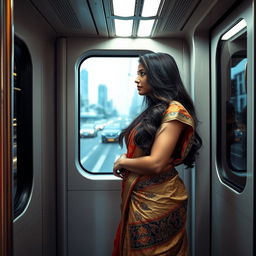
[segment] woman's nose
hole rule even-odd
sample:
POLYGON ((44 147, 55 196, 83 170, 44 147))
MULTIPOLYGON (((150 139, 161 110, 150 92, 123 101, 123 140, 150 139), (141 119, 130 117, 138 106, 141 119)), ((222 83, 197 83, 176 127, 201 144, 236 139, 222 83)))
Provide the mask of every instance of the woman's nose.
POLYGON ((139 82, 139 78, 138 76, 135 80, 135 83, 139 83, 140 81, 139 82))

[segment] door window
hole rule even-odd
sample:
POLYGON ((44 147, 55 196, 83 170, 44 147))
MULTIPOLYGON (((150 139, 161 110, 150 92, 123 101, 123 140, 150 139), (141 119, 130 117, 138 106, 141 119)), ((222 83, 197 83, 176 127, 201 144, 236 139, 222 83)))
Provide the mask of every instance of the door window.
MULTIPOLYGON (((220 177, 227 183, 235 189, 241 192, 245 186, 247 170, 247 77, 247 32, 245 27, 231 36, 226 36, 234 27, 232 28, 224 34, 219 42, 218 49, 218 65, 217 69, 218 75, 217 96, 217 112, 218 128, 217 132, 218 162, 220 166, 220 177)), ((246 25, 245 21, 243 19, 241 22, 246 25)))

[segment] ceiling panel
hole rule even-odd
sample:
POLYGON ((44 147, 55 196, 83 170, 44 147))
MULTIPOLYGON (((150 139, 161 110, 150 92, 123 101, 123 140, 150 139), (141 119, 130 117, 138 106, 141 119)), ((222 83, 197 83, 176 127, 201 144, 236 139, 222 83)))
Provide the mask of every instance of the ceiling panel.
MULTIPOLYGON (((113 21, 112 6, 111 0, 29 0, 52 27, 59 35, 70 36, 103 37, 114 37, 115 33, 113 21)), ((213 18, 209 19, 210 23, 205 25, 207 27, 215 22, 216 18, 216 10, 219 15, 235 2, 239 2, 239 0, 162 0, 160 7, 159 15, 154 26, 153 38, 170 37, 183 37, 193 31, 199 20, 209 12, 212 17, 213 18)), ((139 20, 143 2, 143 0, 136 0, 136 10, 135 12, 133 34, 136 35, 139 20)))
POLYGON ((193 13, 199 5, 201 1, 202 0, 180 0, 168 1, 166 0, 164 4, 161 12, 159 21, 158 21, 154 35, 155 36, 166 36, 175 34, 177 35, 182 34, 182 31, 186 25, 193 13))
POLYGON ((172 8, 169 12, 167 18, 168 19, 164 22, 163 31, 166 32, 170 31, 172 32, 177 31, 175 32, 182 31, 182 30, 186 24, 195 9, 201 1, 202 0, 179 0, 175 1, 172 1, 175 3, 172 8))
POLYGON ((98 36, 98 34, 93 18, 92 18, 90 9, 87 3, 87 1, 83 0, 71 0, 73 1, 65 0, 30 0, 33 4, 39 11, 44 17, 50 25, 54 28, 57 33, 62 34, 77 35, 94 36, 98 36))

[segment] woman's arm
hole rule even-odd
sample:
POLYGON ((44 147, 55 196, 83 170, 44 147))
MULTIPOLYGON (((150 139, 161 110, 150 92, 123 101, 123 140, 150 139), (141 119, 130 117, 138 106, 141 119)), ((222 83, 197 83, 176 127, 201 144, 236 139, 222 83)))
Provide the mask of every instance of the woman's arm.
POLYGON ((119 176, 118 171, 122 168, 141 175, 147 175, 159 173, 165 171, 170 165, 170 160, 178 140, 180 135, 182 131, 186 125, 178 121, 174 120, 174 121, 163 123, 160 128, 156 135, 151 151, 151 155, 135 158, 127 158, 123 155, 115 161, 113 170, 115 175, 119 176))

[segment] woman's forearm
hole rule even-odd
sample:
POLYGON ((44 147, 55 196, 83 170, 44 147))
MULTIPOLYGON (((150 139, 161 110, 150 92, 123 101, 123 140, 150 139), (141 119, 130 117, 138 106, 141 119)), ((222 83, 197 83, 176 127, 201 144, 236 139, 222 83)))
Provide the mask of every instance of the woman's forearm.
POLYGON ((185 126, 184 124, 177 121, 173 121, 166 123, 162 124, 160 129, 156 136, 149 156, 144 156, 136 158, 127 158, 126 155, 122 155, 114 164, 114 169, 113 167, 114 174, 121 169, 125 169, 138 174, 143 175, 150 175, 166 171, 171 168, 172 156, 176 145, 180 135, 185 126))
POLYGON ((167 165, 167 163, 165 166, 151 157, 152 156, 142 156, 144 157, 132 158, 124 158, 120 159, 119 164, 120 169, 125 169, 138 174, 141 175, 150 175, 154 174, 159 173, 165 169, 166 169, 167 165))

